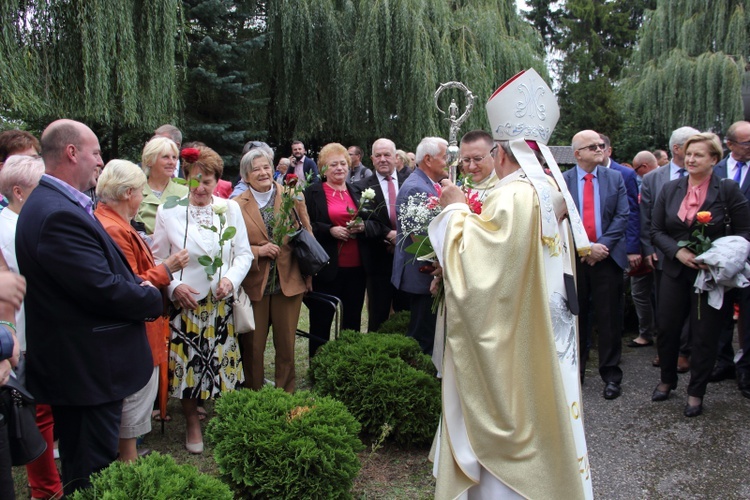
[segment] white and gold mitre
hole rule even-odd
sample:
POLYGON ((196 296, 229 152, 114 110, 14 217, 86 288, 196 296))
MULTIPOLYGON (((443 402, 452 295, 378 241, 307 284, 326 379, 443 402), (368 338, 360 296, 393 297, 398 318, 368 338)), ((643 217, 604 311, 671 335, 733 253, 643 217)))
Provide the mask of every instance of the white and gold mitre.
POLYGON ((521 138, 527 140, 532 140, 546 145, 559 119, 560 113, 556 98, 552 91, 539 74, 533 68, 518 73, 498 88, 489 99, 486 105, 486 109, 494 140, 506 140, 510 141, 521 138))
POLYGON ((544 157, 548 168, 566 202, 573 235, 579 254, 584 255, 590 252, 590 244, 575 204, 567 188, 558 165, 547 145, 560 116, 559 107, 555 96, 550 88, 542 78, 534 69, 530 68, 517 74, 500 86, 489 99, 486 105, 486 109, 494 140, 509 141, 509 145, 520 166, 535 189, 542 209, 542 241, 554 251, 559 239, 557 222, 551 201, 550 185, 546 174, 532 149, 540 151, 544 157))

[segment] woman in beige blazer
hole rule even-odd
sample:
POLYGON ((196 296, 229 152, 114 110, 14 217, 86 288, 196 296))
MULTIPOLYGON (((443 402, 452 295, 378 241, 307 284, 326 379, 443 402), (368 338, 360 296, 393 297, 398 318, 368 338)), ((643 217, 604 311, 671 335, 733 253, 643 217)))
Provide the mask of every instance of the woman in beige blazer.
MULTIPOLYGON (((303 277, 286 236, 281 246, 273 243, 274 221, 282 202, 282 185, 273 181, 273 161, 261 149, 253 149, 241 159, 240 174, 250 188, 236 199, 241 209, 254 259, 250 270, 242 285, 252 302, 256 324, 256 331, 242 335, 241 344, 246 386, 256 390, 262 388, 264 381, 264 353, 270 325, 273 327, 273 339, 275 350, 275 386, 293 393, 295 386, 294 344, 303 294, 311 289, 312 277, 303 277)), ((311 231, 304 199, 300 194, 294 205, 305 229, 311 231)))

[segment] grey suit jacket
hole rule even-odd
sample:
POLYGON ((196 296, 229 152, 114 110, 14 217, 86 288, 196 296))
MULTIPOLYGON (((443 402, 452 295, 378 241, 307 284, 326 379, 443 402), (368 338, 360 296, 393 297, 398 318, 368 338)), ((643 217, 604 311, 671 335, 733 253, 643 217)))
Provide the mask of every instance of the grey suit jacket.
MULTIPOLYGON (((428 295, 430 284, 433 278, 430 274, 420 273, 419 268, 425 265, 424 261, 416 261, 413 255, 406 252, 405 248, 410 245, 412 241, 404 241, 400 220, 397 220, 397 244, 395 249, 391 281, 395 288, 410 293, 428 295)), ((399 189, 396 202, 397 216, 401 211, 401 205, 407 203, 409 196, 422 192, 431 195, 437 196, 437 192, 432 181, 421 169, 416 169, 404 182, 399 189)))
POLYGON ((664 259, 664 254, 657 248, 654 245, 651 238, 652 213, 655 202, 664 185, 670 181, 670 163, 660 167, 644 176, 642 182, 640 202, 640 213, 641 227, 640 236, 643 254, 644 256, 648 255, 657 254, 657 260, 654 266, 661 271, 662 263, 664 259))

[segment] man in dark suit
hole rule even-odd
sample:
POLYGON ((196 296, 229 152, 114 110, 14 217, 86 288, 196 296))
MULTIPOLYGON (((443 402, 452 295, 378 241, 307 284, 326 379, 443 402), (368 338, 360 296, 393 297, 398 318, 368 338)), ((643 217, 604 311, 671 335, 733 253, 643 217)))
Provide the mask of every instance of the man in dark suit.
POLYGON ((639 266, 641 261, 641 249, 639 237, 640 227, 639 194, 637 175, 635 171, 618 163, 611 159, 612 149, 609 137, 603 134, 598 134, 607 147, 603 153, 604 159, 602 166, 618 171, 622 175, 627 194, 629 210, 628 222, 626 230, 626 249, 629 267, 633 269, 639 266))
MULTIPOLYGON (((732 346, 733 322, 729 323, 721 332, 719 340, 719 349, 717 362, 709 380, 715 382, 731 378, 737 378, 738 387, 744 397, 750 398, 750 288, 741 288, 739 292, 740 315, 738 325, 738 333, 743 350, 742 356, 734 363, 734 351, 732 346)), ((731 153, 714 166, 714 171, 718 176, 735 180, 739 185, 742 193, 750 202, 750 178, 747 174, 750 163, 750 121, 739 121, 731 125, 727 132, 725 140, 731 153)))
POLYGON ((367 277, 368 315, 368 331, 377 331, 381 324, 388 319, 392 305, 395 310, 402 310, 409 306, 399 299, 400 295, 391 282, 396 238, 396 198, 400 188, 409 176, 405 169, 397 173, 395 161, 396 149, 395 144, 390 139, 382 138, 373 142, 371 158, 375 169, 375 174, 360 180, 355 185, 360 192, 370 188, 374 190, 375 197, 371 204, 372 210, 366 217, 371 220, 376 220, 382 229, 381 237, 365 247, 361 257, 367 277))
POLYGON ((578 300, 580 305, 579 326, 580 372, 583 381, 590 345, 591 329, 590 318, 590 306, 593 305, 599 340, 599 373, 606 385, 603 392, 604 399, 615 399, 621 395, 622 371, 619 367, 621 352, 623 293, 622 273, 628 266, 625 236, 629 213, 627 195, 622 176, 619 172, 602 167, 606 145, 594 130, 584 130, 573 136, 572 145, 578 166, 564 173, 564 178, 583 220, 591 245, 591 253, 577 263, 578 300))
MULTIPOLYGON (((641 227, 640 238, 645 261, 655 272, 655 284, 657 308, 658 309, 661 273, 664 256, 662 252, 655 247, 651 239, 651 224, 653 207, 664 185, 672 180, 677 179, 687 174, 684 167, 684 143, 692 136, 699 133, 697 129, 685 126, 674 130, 671 135, 669 145, 673 158, 669 163, 647 174, 643 178, 641 189, 640 210, 641 227)), ((689 329, 686 318, 681 340, 680 352, 677 369, 680 374, 689 371, 689 329)), ((658 354, 652 364, 657 367, 661 364, 658 354)), ((658 327, 659 319, 657 315, 656 320, 658 327)))
POLYGON ((320 179, 318 168, 314 160, 306 156, 306 152, 304 144, 298 140, 292 141, 292 155, 290 158, 290 164, 291 172, 296 174, 302 186, 308 185, 308 178, 310 183, 319 181, 320 179))
POLYGON ((160 292, 134 275, 125 257, 91 212, 91 201, 82 192, 96 185, 96 177, 102 161, 97 137, 87 126, 71 120, 59 120, 49 125, 42 135, 41 141, 46 173, 27 201, 19 218, 16 241, 19 268, 27 280, 27 385, 39 402, 51 405, 59 441, 65 495, 90 485, 89 476, 116 460, 123 398, 141 389, 149 379, 154 367, 143 321, 152 321, 161 314, 163 306, 160 292))
MULTIPOLYGON (((432 297, 430 293, 430 284, 433 278, 429 272, 421 272, 420 268, 425 268, 425 262, 416 261, 413 255, 404 251, 413 241, 404 237, 400 219, 397 224, 397 234, 391 282, 393 286, 402 291, 409 297, 411 317, 407 335, 416 339, 419 343, 424 353, 431 355, 433 349, 436 319, 436 314, 432 312, 432 297)), ((438 196, 439 181, 446 177, 447 153, 447 140, 435 137, 426 137, 419 143, 416 154, 417 168, 405 181, 398 193, 396 210, 398 215, 406 204, 410 196, 419 193, 438 196)))

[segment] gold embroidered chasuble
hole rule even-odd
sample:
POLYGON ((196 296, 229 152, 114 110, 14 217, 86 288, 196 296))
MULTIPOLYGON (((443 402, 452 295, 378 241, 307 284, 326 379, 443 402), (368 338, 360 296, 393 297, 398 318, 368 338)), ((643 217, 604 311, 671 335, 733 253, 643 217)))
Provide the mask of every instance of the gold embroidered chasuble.
MULTIPOLYGON (((453 211, 447 220, 442 257, 446 290, 447 331, 443 369, 443 412, 438 442, 436 499, 452 499, 464 495, 469 488, 479 483, 479 470, 483 468, 516 493, 527 498, 586 498, 592 495, 581 419, 580 396, 576 367, 565 382, 561 373, 562 357, 568 356, 568 364, 575 363, 575 353, 561 353, 552 326, 545 259, 551 253, 542 245, 539 201, 532 185, 525 179, 505 183, 503 179, 485 198, 481 216, 463 210, 453 211)), ((575 339, 568 338, 562 344, 575 347, 575 339)), ((572 322, 566 334, 575 331, 572 322)))

